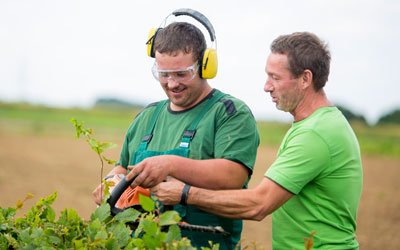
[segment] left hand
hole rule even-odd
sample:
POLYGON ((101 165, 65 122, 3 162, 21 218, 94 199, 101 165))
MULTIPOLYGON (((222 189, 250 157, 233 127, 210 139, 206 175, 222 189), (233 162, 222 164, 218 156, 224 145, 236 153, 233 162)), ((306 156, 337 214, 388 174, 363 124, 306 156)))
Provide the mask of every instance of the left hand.
POLYGON ((180 203, 182 192, 184 185, 184 183, 176 179, 172 178, 168 178, 167 182, 162 182, 156 186, 151 189, 151 191, 157 198, 159 200, 165 205, 175 205, 180 203))

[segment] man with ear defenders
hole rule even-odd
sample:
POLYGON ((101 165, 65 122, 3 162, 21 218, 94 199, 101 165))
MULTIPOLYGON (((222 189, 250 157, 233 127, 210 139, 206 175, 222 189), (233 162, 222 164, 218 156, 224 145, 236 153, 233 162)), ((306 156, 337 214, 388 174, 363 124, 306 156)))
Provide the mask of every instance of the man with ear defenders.
MULTIPOLYGON (((221 249, 233 249, 239 244, 242 228, 242 221, 220 217, 186 204, 187 194, 191 186, 216 190, 245 188, 253 171, 259 140, 255 119, 247 106, 241 101, 210 86, 207 80, 214 77, 217 71, 216 50, 207 49, 205 37, 197 27, 187 22, 174 22, 165 27, 160 28, 150 34, 148 45, 149 56, 155 57, 152 73, 169 99, 149 105, 137 115, 127 132, 120 157, 119 165, 112 170, 111 174, 131 172, 126 176, 127 181, 137 175, 131 186, 135 187, 150 188, 167 179, 168 175, 180 180, 186 184, 180 203, 174 206, 184 221, 190 224, 208 226, 221 226, 229 235, 182 230, 182 236, 189 238, 194 247, 209 246, 209 241, 219 244, 221 249)), ((210 33, 212 41, 215 37, 211 25, 205 17, 196 11, 186 9, 175 11, 174 15, 189 15, 200 21, 210 33)), ((96 203, 101 203, 100 187, 93 192, 96 203)))

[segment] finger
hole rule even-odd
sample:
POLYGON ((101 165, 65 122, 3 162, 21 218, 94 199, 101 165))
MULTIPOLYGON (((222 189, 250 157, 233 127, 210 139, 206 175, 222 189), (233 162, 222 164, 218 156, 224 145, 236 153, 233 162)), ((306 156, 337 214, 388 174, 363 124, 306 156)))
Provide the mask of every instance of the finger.
POLYGON ((142 186, 143 188, 142 184, 143 185, 146 179, 146 174, 142 172, 137 173, 133 178, 134 178, 134 179, 131 185, 133 187, 138 186, 142 186))
POLYGON ((98 206, 101 202, 101 199, 98 194, 98 192, 93 192, 93 200, 98 206))
POLYGON ((137 168, 133 168, 131 172, 130 170, 130 173, 126 176, 126 180, 129 181, 133 179, 135 179, 135 181, 141 172, 142 172, 141 169, 137 168))
POLYGON ((151 188, 157 185, 162 182, 162 179, 159 179, 152 175, 147 175, 145 180, 142 182, 141 186, 145 188, 151 188))
POLYGON ((157 185, 151 188, 150 189, 151 192, 155 194, 157 194, 158 188, 159 185, 157 185))

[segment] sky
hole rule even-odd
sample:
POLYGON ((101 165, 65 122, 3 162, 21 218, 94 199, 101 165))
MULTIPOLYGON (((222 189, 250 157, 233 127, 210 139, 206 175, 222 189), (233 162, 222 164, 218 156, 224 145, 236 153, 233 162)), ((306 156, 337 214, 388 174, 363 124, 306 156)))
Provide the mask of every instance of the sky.
MULTIPOLYGON (((217 77, 208 81, 211 86, 245 101, 258 119, 291 121, 290 114, 277 110, 268 94, 262 90, 266 80, 265 65, 271 42, 280 35, 301 31, 313 32, 328 44, 332 56, 330 77, 325 89, 328 97, 333 103, 345 106, 355 113, 363 115, 370 123, 374 123, 383 115, 400 107, 400 89, 398 77, 400 52, 400 1, 394 0, 255 0, 251 1, 223 0, 184 1, 172 0, 135 1, 127 0, 104 1, 95 0, 0 0, 0 101, 12 102, 23 101, 60 107, 90 107, 100 97, 109 97, 147 104, 167 97, 150 72, 154 59, 147 56, 145 43, 150 29, 159 27, 170 13, 179 8, 190 8, 199 11, 209 19, 215 30, 219 65, 217 77)), ((204 31, 209 47, 213 46, 207 32, 200 23, 189 17, 172 17, 167 18, 167 23, 178 21, 189 21, 204 31)))

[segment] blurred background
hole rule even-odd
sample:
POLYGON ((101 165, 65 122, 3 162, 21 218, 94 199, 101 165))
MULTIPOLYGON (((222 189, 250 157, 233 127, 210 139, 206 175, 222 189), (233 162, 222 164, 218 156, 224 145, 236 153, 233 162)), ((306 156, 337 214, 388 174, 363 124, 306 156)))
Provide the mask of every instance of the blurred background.
POLYGON ((23 101, 62 107, 91 107, 98 97, 112 97, 144 104, 166 98, 151 74, 153 59, 146 56, 146 42, 150 28, 157 28, 165 22, 189 21, 201 28, 211 46, 208 34, 200 23, 187 16, 165 18, 177 8, 191 8, 200 11, 210 20, 215 29, 219 59, 219 72, 217 77, 210 82, 213 86, 245 100, 258 118, 289 121, 291 116, 276 110, 263 90, 266 75, 264 69, 270 43, 279 35, 300 31, 314 32, 329 44, 332 55, 331 75, 326 90, 331 100, 338 104, 347 106, 355 112, 363 115, 369 123, 376 123, 381 116, 400 106, 400 99, 397 95, 398 83, 396 72, 398 68, 400 28, 400 2, 393 0, 380 1, 374 0, 350 0, 254 1, 250 4, 246 1, 176 1, 101 1, 87 0, 83 1, 21 0, 0 0, 0 99, 7 101, 23 101))
MULTIPOLYGON (((326 88, 327 95, 342 111, 350 121, 358 137, 363 156, 364 178, 364 189, 359 213, 357 233, 362 249, 394 249, 400 247, 398 233, 400 229, 400 198, 397 191, 400 185, 397 178, 400 172, 400 100, 397 74, 400 51, 397 45, 400 39, 400 3, 396 1, 327 0, 277 1, 209 1, 102 1, 0 0, 0 207, 13 206, 29 192, 35 195, 34 199, 26 202, 24 209, 28 209, 39 198, 58 191, 58 198, 55 205, 58 212, 67 207, 75 208, 82 217, 88 218, 95 207, 91 199, 91 192, 100 180, 101 162, 83 139, 77 140, 70 118, 76 118, 95 131, 95 138, 116 143, 117 147, 105 153, 111 158, 117 159, 126 129, 140 110, 150 103, 167 97, 152 76, 150 70, 154 60, 146 56, 146 42, 149 30, 174 21, 189 21, 201 28, 208 40, 208 34, 200 24, 188 17, 166 17, 177 8, 191 8, 200 11, 211 21, 216 32, 217 43, 208 46, 217 46, 219 61, 218 76, 209 82, 212 86, 243 100, 248 104, 257 119, 261 142, 254 174, 250 186, 254 186, 263 178, 263 174, 274 159, 279 144, 291 122, 290 115, 277 110, 263 89, 266 78, 264 69, 270 43, 279 35, 300 31, 314 32, 329 44, 332 56, 331 73, 326 88)), ((271 227, 269 217, 261 222, 246 222, 243 237, 245 244, 255 243, 262 249, 270 249, 271 227)), ((107 172, 113 167, 107 165, 103 172, 107 172)))

